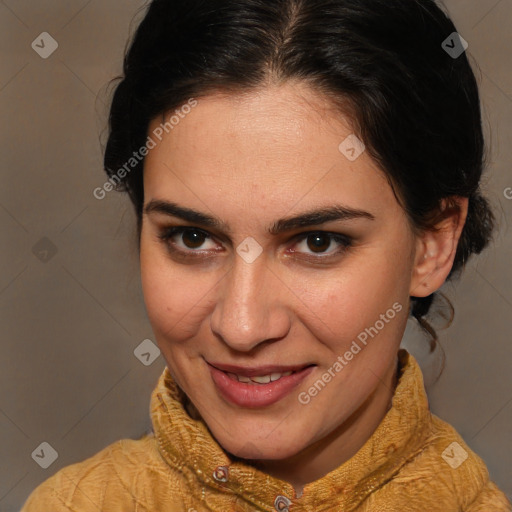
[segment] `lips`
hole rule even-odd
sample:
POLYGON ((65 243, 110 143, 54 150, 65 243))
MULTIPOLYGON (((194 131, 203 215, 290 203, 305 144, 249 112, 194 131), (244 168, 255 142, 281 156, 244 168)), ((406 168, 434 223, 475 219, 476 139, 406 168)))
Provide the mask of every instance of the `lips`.
POLYGON ((215 363, 207 363, 214 384, 220 396, 227 401, 240 407, 255 409, 271 405, 284 398, 306 378, 313 370, 315 365, 293 365, 289 366, 267 365, 255 367, 245 367, 215 363), (273 381, 272 376, 276 377, 273 381))

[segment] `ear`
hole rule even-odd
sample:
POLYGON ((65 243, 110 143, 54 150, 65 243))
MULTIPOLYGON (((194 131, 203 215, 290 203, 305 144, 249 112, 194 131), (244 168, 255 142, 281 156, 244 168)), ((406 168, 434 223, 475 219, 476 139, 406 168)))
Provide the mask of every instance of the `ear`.
POLYGON ((466 220, 468 207, 468 198, 454 196, 442 200, 440 215, 433 227, 425 230, 416 236, 416 246, 409 295, 416 297, 425 297, 437 291, 444 283, 452 267, 460 237, 466 220))

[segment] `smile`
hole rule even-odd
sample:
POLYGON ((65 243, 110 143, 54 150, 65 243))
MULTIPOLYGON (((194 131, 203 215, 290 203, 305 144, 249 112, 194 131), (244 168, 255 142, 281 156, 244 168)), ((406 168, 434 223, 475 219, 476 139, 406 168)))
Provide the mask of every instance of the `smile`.
POLYGON ((208 363, 209 371, 216 389, 220 397, 232 404, 246 408, 259 408, 269 406, 281 400, 291 393, 313 370, 316 365, 297 365, 289 367, 263 366, 256 368, 247 368, 230 365, 212 364, 208 363))
POLYGON ((232 373, 227 373, 228 376, 233 379, 243 383, 266 384, 276 381, 283 377, 287 377, 293 373, 292 371, 288 371, 283 373, 273 373, 266 375, 259 376, 249 377, 243 375, 239 375, 232 373))

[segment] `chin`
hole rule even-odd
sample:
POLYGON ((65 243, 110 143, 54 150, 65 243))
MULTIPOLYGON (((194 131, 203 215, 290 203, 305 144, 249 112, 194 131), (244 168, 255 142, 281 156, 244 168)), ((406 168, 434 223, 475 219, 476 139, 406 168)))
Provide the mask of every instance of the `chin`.
POLYGON ((304 447, 298 447, 287 444, 287 445, 268 440, 259 440, 247 441, 247 438, 238 440, 231 437, 225 440, 218 440, 219 444, 230 454, 237 458, 249 460, 279 460, 286 459, 295 455, 304 447))

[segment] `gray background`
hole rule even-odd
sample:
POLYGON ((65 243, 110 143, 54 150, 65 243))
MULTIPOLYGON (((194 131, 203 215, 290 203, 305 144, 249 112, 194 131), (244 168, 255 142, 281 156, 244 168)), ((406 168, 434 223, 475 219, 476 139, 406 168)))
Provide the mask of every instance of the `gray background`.
MULTIPOLYGON (((91 192, 106 181, 101 164, 108 103, 107 81, 119 74, 126 41, 141 18, 142 1, 122 2, 118 0, 64 1, 7 0, 0 2, 0 114, 2 121, 0 128, 2 184, 0 192, 0 223, 3 233, 0 281, 1 343, 0 376, 0 512, 17 512, 32 489, 64 466, 85 459, 119 438, 141 436, 149 427, 149 396, 164 365, 161 355, 148 367, 135 358, 133 350, 152 334, 145 313, 139 278, 134 219, 127 197, 113 192, 100 202, 91 192), (42 32, 48 32, 58 43, 58 50, 44 60, 30 46, 42 32), (48 469, 42 469, 30 455, 45 441, 58 452, 58 457, 48 469)), ((453 425, 488 465, 491 476, 512 500, 512 394, 511 363, 512 271, 511 200, 507 200, 503 191, 512 186, 512 75, 510 61, 512 45, 512 0, 451 0, 446 2, 461 35, 469 42, 469 52, 478 63, 486 130, 491 146, 490 165, 484 187, 497 210, 500 226, 494 245, 468 265, 460 283, 443 287, 457 306, 454 325, 440 334, 447 358, 445 371, 437 383, 433 383, 439 363, 439 351, 430 356, 416 327, 410 322, 404 342, 423 367, 432 411, 453 425)))

